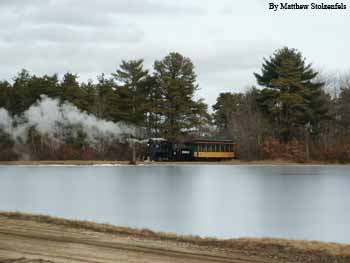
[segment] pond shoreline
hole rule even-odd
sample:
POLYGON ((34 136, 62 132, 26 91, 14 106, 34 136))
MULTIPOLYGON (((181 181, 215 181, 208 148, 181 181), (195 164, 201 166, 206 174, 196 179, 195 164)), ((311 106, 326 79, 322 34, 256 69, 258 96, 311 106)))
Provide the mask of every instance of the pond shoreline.
POLYGON ((104 256, 106 262, 114 262, 116 258, 127 258, 126 262, 132 262, 139 257, 141 252, 145 262, 178 262, 226 262, 267 262, 316 262, 320 263, 333 262, 343 263, 350 261, 350 245, 331 243, 286 240, 278 239, 240 239, 222 240, 211 238, 204 238, 188 236, 177 236, 173 234, 159 233, 144 229, 140 230, 90 222, 61 219, 48 216, 1 212, 0 217, 0 259, 12 260, 25 258, 32 262, 36 260, 46 260, 52 262, 59 262, 63 259, 73 262, 80 260, 86 257, 87 262, 95 260, 87 252, 93 253, 96 258, 104 256))
MULTIPOLYGON (((346 163, 327 162, 315 161, 305 162, 303 163, 285 160, 268 160, 254 161, 234 160, 229 161, 215 161, 211 162, 207 161, 181 162, 151 162, 141 161, 137 162, 137 165, 159 166, 166 165, 231 165, 235 166, 244 165, 280 165, 278 166, 289 165, 305 166, 314 165, 350 165, 346 163)), ((0 166, 8 165, 11 166, 50 166, 89 166, 93 165, 100 166, 109 166, 130 165, 129 161, 111 161, 89 160, 51 160, 47 161, 0 161, 0 166)))

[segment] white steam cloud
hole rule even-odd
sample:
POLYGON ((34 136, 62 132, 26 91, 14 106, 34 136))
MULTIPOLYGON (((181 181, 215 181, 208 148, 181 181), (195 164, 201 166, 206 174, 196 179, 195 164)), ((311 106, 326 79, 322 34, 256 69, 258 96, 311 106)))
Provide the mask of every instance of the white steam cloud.
POLYGON ((81 111, 75 106, 67 102, 61 104, 57 99, 53 99, 46 96, 42 95, 40 100, 21 115, 11 118, 6 109, 0 108, 0 129, 11 136, 17 142, 25 142, 28 137, 28 133, 30 129, 35 129, 40 135, 45 136, 57 142, 62 142, 66 139, 69 131, 69 136, 76 136, 79 129, 86 135, 86 139, 89 144, 94 147, 101 140, 116 140, 121 139, 127 135, 134 134, 134 129, 124 125, 100 119, 91 114, 81 111))
POLYGON ((11 134, 12 131, 13 121, 9 114, 7 110, 3 108, 0 108, 0 130, 3 130, 5 133, 10 134, 11 134))

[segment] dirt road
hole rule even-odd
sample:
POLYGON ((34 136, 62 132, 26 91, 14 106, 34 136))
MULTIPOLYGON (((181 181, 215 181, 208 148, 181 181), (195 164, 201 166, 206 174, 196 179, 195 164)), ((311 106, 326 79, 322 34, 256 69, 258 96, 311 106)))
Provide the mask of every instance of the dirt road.
POLYGON ((67 262, 90 262, 96 263, 123 262, 130 263, 134 262, 155 263, 162 262, 173 263, 184 262, 195 263, 220 262, 243 263, 312 262, 350 262, 350 246, 335 244, 323 244, 315 242, 290 242, 274 240, 241 240, 223 241, 185 237, 177 237, 173 235, 159 234, 146 230, 133 230, 86 222, 72 221, 41 216, 33 216, 29 215, 0 213, 0 262, 12 263, 67 262))
POLYGON ((6 261, 17 259, 17 262, 40 262, 37 260, 44 260, 54 262, 92 262, 96 263, 123 262, 143 262, 148 263, 167 262, 171 263, 184 262, 198 263, 203 262, 229 262, 236 263, 271 262, 271 260, 266 260, 253 257, 247 257, 239 254, 229 253, 224 253, 213 250, 209 251, 205 249, 182 243, 151 241, 143 240, 131 237, 125 237, 88 231, 84 231, 66 227, 42 223, 0 218, 0 260, 6 261))

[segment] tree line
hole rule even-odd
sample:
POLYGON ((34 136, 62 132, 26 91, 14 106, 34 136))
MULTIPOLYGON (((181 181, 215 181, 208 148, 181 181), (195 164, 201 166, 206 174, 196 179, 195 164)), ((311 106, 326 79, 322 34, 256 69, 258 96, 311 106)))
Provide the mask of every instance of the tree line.
POLYGON ((298 50, 285 47, 275 52, 272 56, 264 59, 260 73, 253 73, 260 88, 253 87, 245 93, 224 93, 220 94, 214 107, 214 120, 217 127, 227 136, 235 139, 238 144, 238 150, 241 156, 246 159, 287 159, 304 162, 311 160, 346 162, 350 161, 350 79, 345 76, 339 79, 326 77, 318 73, 306 60, 298 50), (336 95, 328 92, 335 89, 336 95))
POLYGON ((142 59, 138 60, 123 61, 117 70, 109 76, 102 74, 97 77, 97 81, 79 82, 77 74, 66 73, 60 81, 57 74, 40 76, 32 75, 26 70, 22 70, 13 80, 12 84, 7 81, 0 81, 0 108, 4 107, 13 115, 19 115, 36 102, 42 94, 72 103, 80 109, 101 118, 115 122, 121 122, 146 128, 150 136, 163 137, 174 139, 179 138, 184 130, 196 129, 202 124, 207 116, 207 105, 201 100, 195 101, 194 94, 198 87, 196 83, 196 76, 192 61, 178 53, 171 53, 162 60, 155 62, 152 74, 144 67, 142 59))
MULTIPOLYGON (((253 87, 245 92, 231 92, 221 93, 211 111, 202 98, 198 100, 194 98, 198 88, 194 64, 190 59, 178 53, 170 53, 161 60, 154 62, 152 70, 146 69, 142 59, 138 60, 123 61, 111 75, 100 74, 95 81, 80 82, 77 75, 67 72, 60 80, 57 74, 39 76, 31 74, 26 70, 22 70, 10 81, 0 81, 0 108, 4 108, 13 116, 19 116, 44 95, 71 103, 80 109, 103 119, 127 124, 139 127, 142 133, 137 136, 144 138, 160 137, 178 142, 195 137, 225 139, 233 139, 236 143, 236 150, 239 158, 246 159, 282 158, 303 161, 311 159, 342 161, 350 161, 350 79, 345 78, 337 82, 337 94, 329 95, 329 82, 318 73, 306 60, 298 50, 285 47, 278 50, 268 58, 264 59, 260 73, 254 73, 259 87, 253 87)), ((0 159, 17 159, 16 154, 10 154, 13 144, 4 134, 0 132, 0 159)), ((65 146, 74 149, 74 155, 64 154, 58 158, 97 158, 94 154, 83 155, 88 146, 72 142, 65 146)), ((119 155, 108 155, 108 158, 121 158, 127 151, 124 145, 119 155)), ((105 154, 100 154, 99 158, 107 158, 105 154)), ((45 154, 34 158, 45 158, 45 154)))
MULTIPOLYGON (((79 82, 78 75, 68 72, 60 80, 57 74, 40 76, 32 74, 27 70, 23 70, 16 75, 11 82, 6 80, 0 82, 0 108, 4 108, 13 116, 20 116, 40 99, 42 95, 57 99, 62 103, 69 102, 81 110, 102 119, 139 128, 138 136, 142 138, 162 137, 174 141, 181 141, 190 133, 203 132, 210 124, 210 114, 208 114, 208 107, 202 99, 197 100, 193 97, 198 88, 194 66, 191 60, 178 53, 170 53, 161 60, 154 62, 152 73, 145 68, 143 59, 137 60, 123 61, 117 69, 108 76, 104 74, 99 75, 95 81, 79 82)), ((63 153, 49 154, 50 149, 35 151, 45 153, 33 158, 46 158, 45 155, 51 155, 47 158, 81 158, 83 152, 94 150, 84 143, 84 134, 65 142, 63 153)), ((5 159, 17 158, 12 152, 13 144, 9 142, 9 137, 2 132, 0 141, 3 145, 2 150, 6 152, 0 155, 5 159)), ((126 150, 120 151, 112 150, 121 154, 117 155, 106 153, 100 154, 98 158, 128 158, 126 150)), ((31 157, 35 156, 32 149, 43 140, 37 139, 30 147, 31 157)), ((40 135, 35 134, 34 139, 40 135)))

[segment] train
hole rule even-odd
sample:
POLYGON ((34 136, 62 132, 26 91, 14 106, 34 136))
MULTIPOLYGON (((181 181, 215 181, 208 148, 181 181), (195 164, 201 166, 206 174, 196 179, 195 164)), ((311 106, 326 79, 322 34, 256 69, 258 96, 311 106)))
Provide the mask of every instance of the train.
POLYGON ((231 140, 213 140, 201 139, 191 140, 181 143, 175 143, 165 139, 159 138, 149 139, 147 146, 147 150, 146 159, 150 161, 217 161, 235 159, 234 142, 231 140))

